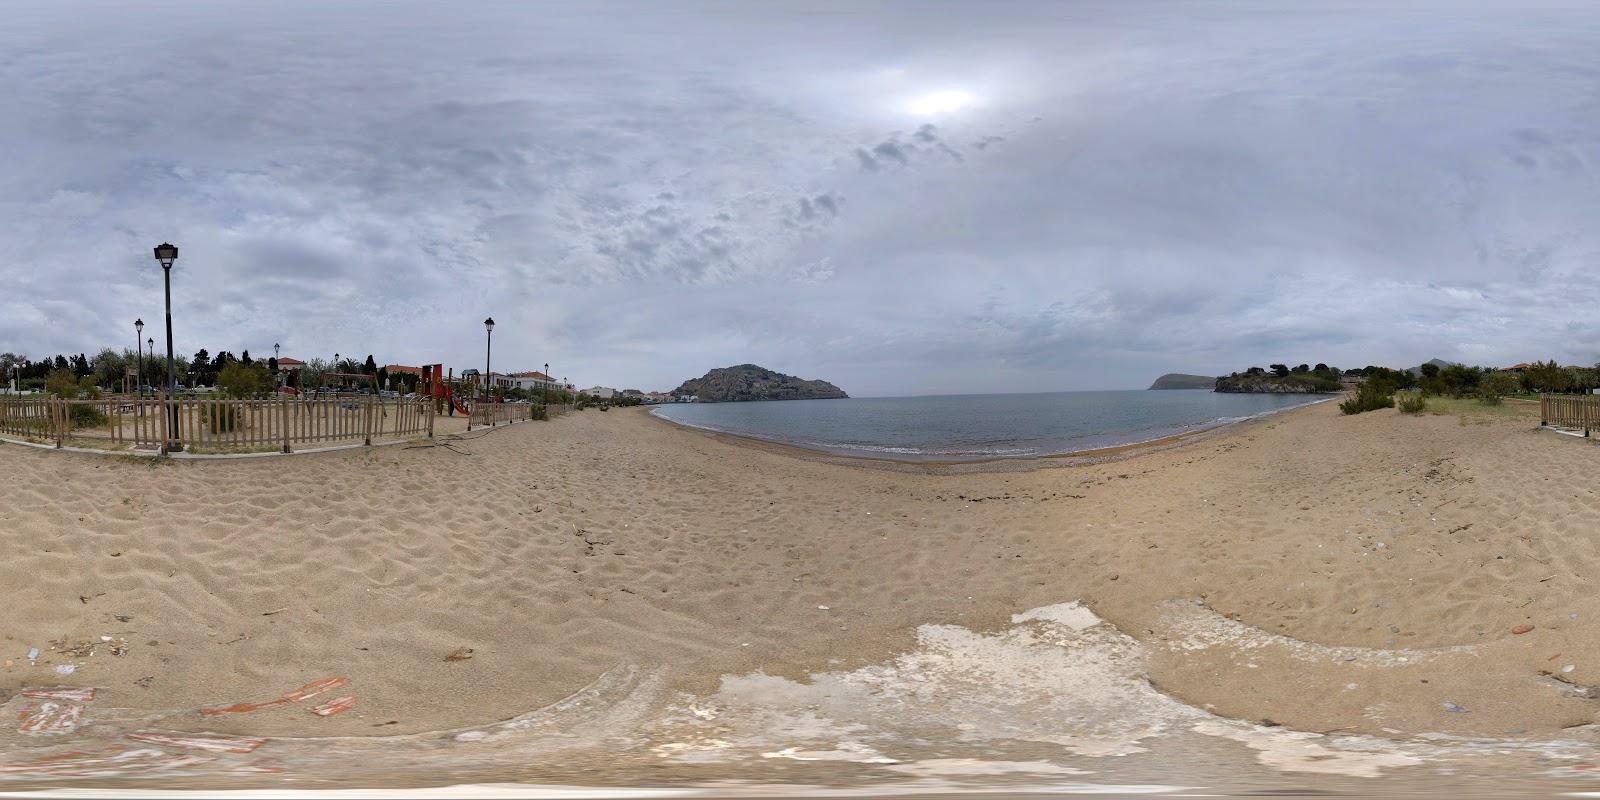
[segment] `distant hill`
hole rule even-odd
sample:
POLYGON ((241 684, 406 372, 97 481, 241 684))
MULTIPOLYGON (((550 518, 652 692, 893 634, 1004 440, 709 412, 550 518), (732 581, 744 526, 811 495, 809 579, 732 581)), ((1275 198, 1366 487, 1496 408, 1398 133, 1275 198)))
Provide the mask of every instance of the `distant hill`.
MULTIPOLYGON (((1442 369, 1452 366, 1458 366, 1458 364, 1435 358, 1425 363, 1434 365, 1442 369)), ((1405 370, 1413 375, 1419 375, 1423 372, 1420 364, 1419 366, 1409 368, 1405 370)))
POLYGON ((1174 373, 1162 375, 1148 388, 1152 390, 1171 389, 1203 389, 1210 390, 1215 388, 1217 381, 1216 377, 1174 373))
POLYGON ((848 398, 847 394, 829 382, 818 380, 806 380, 772 371, 753 364, 744 364, 731 367, 713 369, 700 378, 686 381, 675 390, 676 395, 694 395, 702 402, 731 402, 808 399, 831 399, 848 398))

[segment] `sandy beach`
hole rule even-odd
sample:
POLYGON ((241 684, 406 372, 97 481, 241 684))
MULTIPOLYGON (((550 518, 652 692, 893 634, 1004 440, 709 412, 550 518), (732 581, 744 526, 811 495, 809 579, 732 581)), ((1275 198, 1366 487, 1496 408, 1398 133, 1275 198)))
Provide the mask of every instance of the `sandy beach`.
POLYGON ((1511 406, 1495 413, 1345 416, 1323 403, 1097 463, 1037 462, 1026 470, 881 469, 750 446, 620 409, 461 435, 446 447, 390 447, 272 459, 196 462, 67 454, 0 445, 0 584, 9 588, 0 613, 0 702, 29 687, 97 687, 95 706, 132 712, 146 728, 268 737, 391 737, 485 726, 561 702, 622 665, 657 676, 664 698, 727 696, 731 676, 760 676, 791 686, 817 686, 819 674, 864 674, 927 646, 930 629, 997 637, 1018 625, 1015 614, 1077 602, 1140 650, 1139 679, 1182 706, 1269 728, 1399 740, 1421 735, 1593 739, 1594 704, 1584 687, 1600 684, 1600 637, 1594 630, 1600 503, 1591 482, 1600 454, 1588 441, 1538 431, 1536 412, 1511 406), (356 706, 331 717, 310 714, 311 700, 212 716, 199 711, 266 701, 333 675, 345 678, 356 706))

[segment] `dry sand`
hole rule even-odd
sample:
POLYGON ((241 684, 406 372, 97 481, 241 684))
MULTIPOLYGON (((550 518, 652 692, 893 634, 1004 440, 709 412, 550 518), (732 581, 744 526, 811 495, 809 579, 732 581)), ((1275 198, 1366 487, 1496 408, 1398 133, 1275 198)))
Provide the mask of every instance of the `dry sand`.
POLYGON ((1326 403, 1248 423, 1171 447, 1101 464, 1045 464, 1030 471, 895 471, 795 457, 616 409, 467 435, 452 448, 386 448, 271 459, 193 462, 66 454, 0 445, 0 655, 0 697, 27 686, 99 686, 98 706, 161 710, 160 728, 286 736, 383 735, 478 726, 560 701, 619 664, 661 670, 672 689, 704 696, 726 686, 722 676, 758 674, 795 679, 882 663, 918 648, 918 626, 947 623, 981 634, 1007 629, 1014 613, 1077 599, 1147 649, 1149 681, 1177 699, 1228 717, 1366 734, 1551 735, 1593 721, 1595 704, 1570 685, 1600 684, 1598 616, 1600 501, 1593 488, 1600 447, 1541 431, 1534 415, 1343 415, 1326 403), (298 703, 241 715, 201 716, 196 709, 260 700, 332 675, 348 677, 359 704, 351 712, 319 719, 298 703), (83 641, 97 645, 93 657, 62 652, 83 641), (471 659, 446 661, 457 648, 471 648, 471 659))

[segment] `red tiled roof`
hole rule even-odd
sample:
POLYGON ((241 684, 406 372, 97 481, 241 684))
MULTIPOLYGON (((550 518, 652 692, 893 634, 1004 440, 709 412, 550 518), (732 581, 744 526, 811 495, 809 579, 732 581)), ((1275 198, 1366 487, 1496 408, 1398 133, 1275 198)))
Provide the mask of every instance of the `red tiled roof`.
POLYGON ((279 366, 304 366, 305 362, 289 357, 280 357, 276 360, 279 366))
POLYGON ((422 371, 421 367, 415 367, 391 364, 383 367, 383 369, 390 373, 404 373, 421 375, 422 371))
POLYGON ((551 377, 540 372, 535 371, 531 372, 522 372, 510 374, 510 377, 519 378, 531 378, 549 381, 554 380, 551 377))

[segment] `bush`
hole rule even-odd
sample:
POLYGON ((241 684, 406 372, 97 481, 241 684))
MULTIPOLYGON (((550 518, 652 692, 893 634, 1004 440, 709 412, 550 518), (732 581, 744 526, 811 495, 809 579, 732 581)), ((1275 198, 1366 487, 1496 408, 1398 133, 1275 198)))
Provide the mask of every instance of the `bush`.
POLYGON ((1360 385, 1355 394, 1340 403, 1340 410, 1347 415, 1356 414, 1382 408, 1392 408, 1396 405, 1391 391, 1385 383, 1374 381, 1370 380, 1360 385))
POLYGON ((1415 415, 1423 412, 1427 409, 1426 401, 1420 392, 1406 392, 1398 401, 1397 408, 1402 413, 1415 415))
POLYGON ((235 430, 239 424, 239 416, 237 408, 229 404, 203 405, 202 416, 203 423, 209 427, 213 432, 227 432, 235 430))
MULTIPOLYGON (((86 376, 80 379, 71 369, 56 369, 49 372, 45 382, 47 391, 53 396, 66 400, 100 400, 102 395, 92 378, 86 376)), ((68 410, 69 422, 72 428, 91 428, 102 427, 109 424, 109 418, 100 408, 85 404, 71 404, 68 410)))

